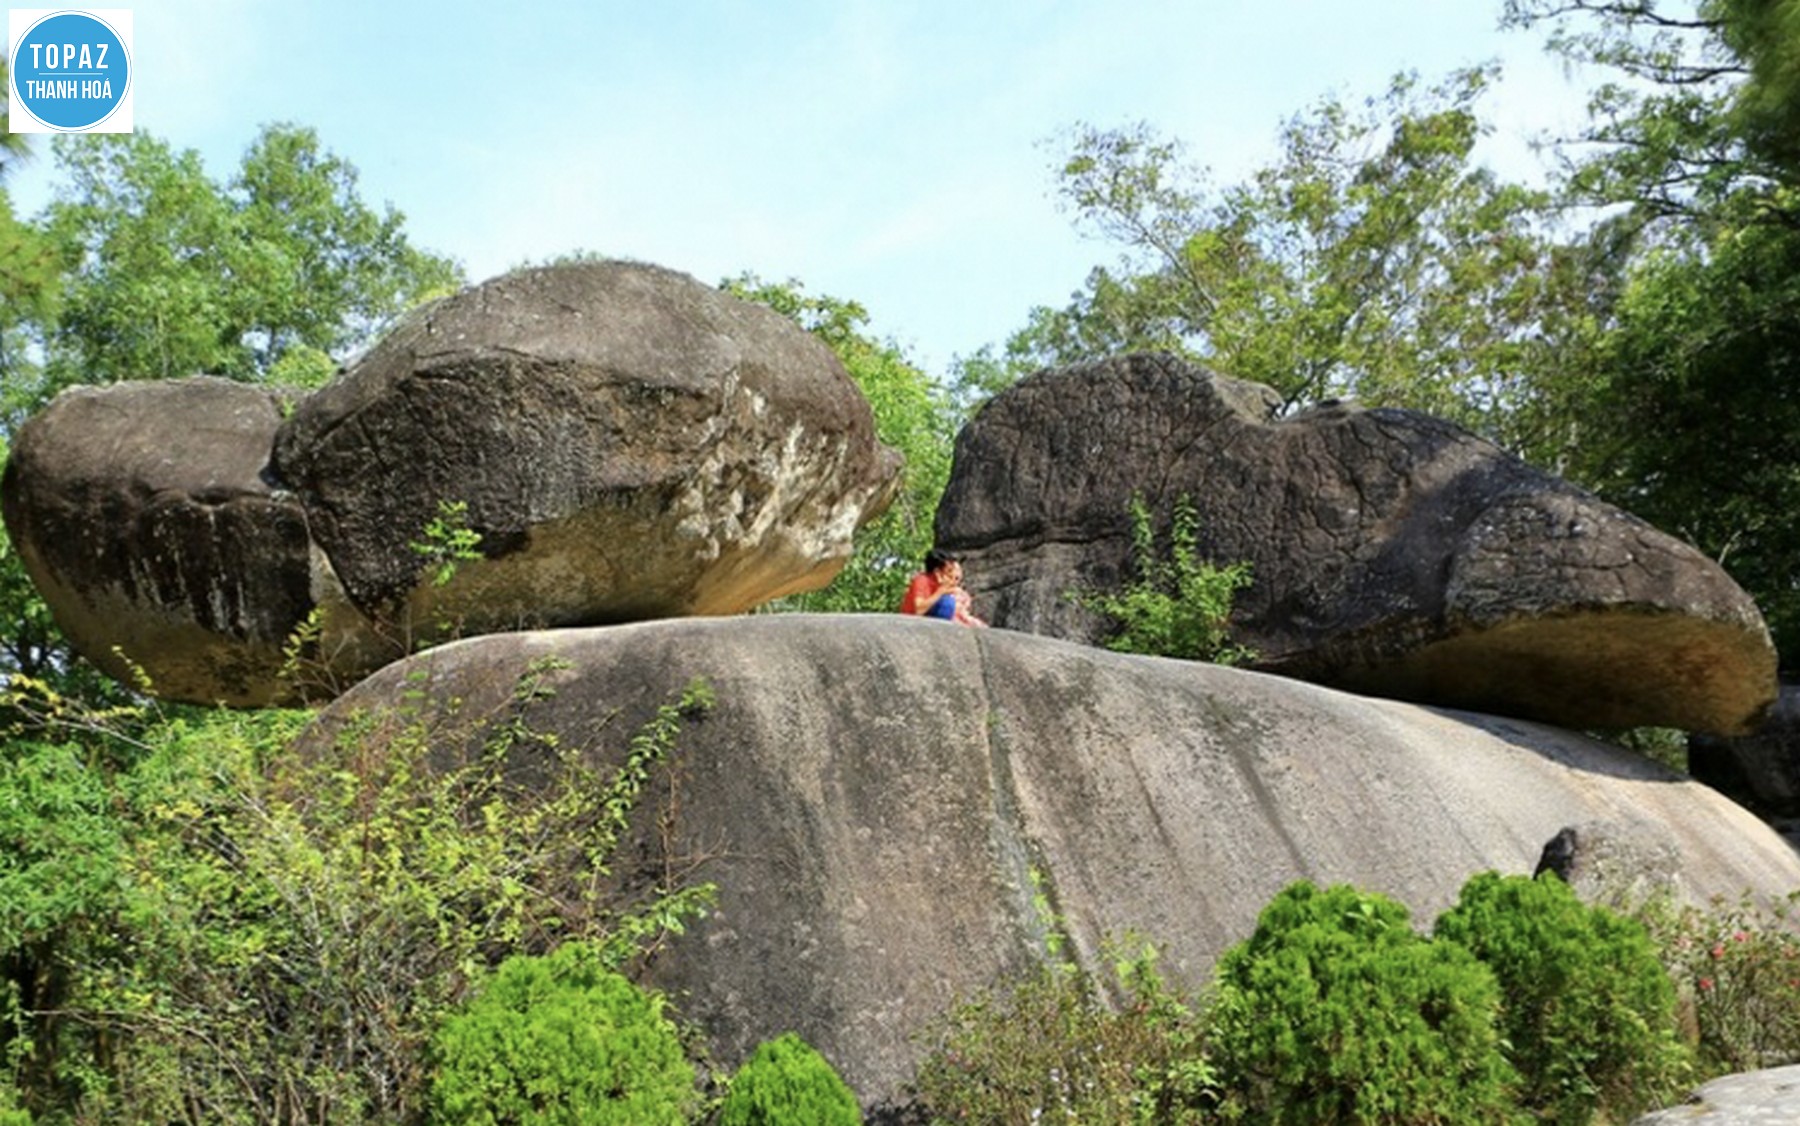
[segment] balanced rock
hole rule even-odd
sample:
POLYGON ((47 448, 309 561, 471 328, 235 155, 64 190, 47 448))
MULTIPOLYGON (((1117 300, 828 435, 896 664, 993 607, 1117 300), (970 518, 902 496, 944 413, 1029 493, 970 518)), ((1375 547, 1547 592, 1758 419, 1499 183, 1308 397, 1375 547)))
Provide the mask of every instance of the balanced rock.
POLYGON ((1119 591, 1133 576, 1130 501, 1140 495, 1161 521, 1184 496, 1198 511, 1200 554, 1218 564, 1249 561, 1254 582, 1235 603, 1234 637, 1257 652, 1256 668, 1363 692, 1534 718, 1586 729, 1656 726, 1735 733, 1751 727, 1775 697, 1775 651, 1753 600, 1714 563, 1686 544, 1446 422, 1415 412, 1328 404, 1283 419, 1272 389, 1219 377, 1166 354, 1142 354, 1035 374, 987 403, 958 438, 952 475, 937 517, 937 543, 962 556, 978 608, 995 625, 1095 643, 1112 624, 1070 598, 1073 590, 1119 591))
POLYGON ((172 699, 249 706, 330 693, 435 635, 741 612, 769 599, 826 585, 850 556, 852 531, 887 505, 900 458, 876 439, 870 407, 830 350, 784 317, 666 269, 621 262, 585 262, 509 274, 417 311, 331 384, 286 409, 269 392, 206 378, 68 391, 21 428, 5 475, 5 518, 29 572, 77 649, 117 677, 147 675, 155 691, 172 699), (303 677, 283 677, 285 644, 301 638, 303 677))
POLYGON ((355 604, 385 616, 446 617, 486 630, 741 612, 765 600, 826 585, 849 557, 853 529, 886 506, 899 466, 898 454, 877 443, 870 406, 829 349, 782 316, 668 270, 625 262, 586 262, 512 273, 430 307, 392 332, 350 370, 303 402, 277 434, 273 470, 305 503, 317 538, 355 604), (463 568, 448 589, 421 582, 418 543, 442 503, 462 503, 485 562, 463 568))
MULTIPOLYGON (((1800 883, 1800 856, 1758 819, 1711 790, 1618 747, 1525 721, 1429 709, 1239 670, 1127 655, 1015 632, 970 630, 896 615, 757 615, 493 635, 450 644, 381 670, 329 706, 294 753, 346 730, 379 730, 381 715, 493 716, 549 734, 603 771, 616 764, 634 730, 696 677, 710 683, 716 703, 709 715, 685 721, 668 768, 652 781, 614 873, 631 887, 681 867, 718 888, 717 908, 661 949, 646 972, 703 1031, 719 1064, 734 1068, 760 1041, 792 1029, 822 1051, 870 1105, 897 1099, 923 1048, 917 1035, 951 1004, 1043 957, 1045 916, 1033 898, 1040 886, 1067 931, 1070 955, 1104 978, 1106 940, 1134 931, 1164 946, 1161 964, 1179 984, 1199 986, 1224 948, 1249 935, 1266 900, 1293 879, 1352 884, 1396 897, 1426 926, 1477 871, 1530 872, 1544 844, 1566 825, 1648 822, 1677 852, 1682 895, 1778 898, 1800 883), (519 715, 515 688, 529 674, 543 683, 519 715)), ((433 745, 482 753, 482 731, 455 729, 433 745)), ((527 778, 542 751, 522 747, 515 761, 527 778)))

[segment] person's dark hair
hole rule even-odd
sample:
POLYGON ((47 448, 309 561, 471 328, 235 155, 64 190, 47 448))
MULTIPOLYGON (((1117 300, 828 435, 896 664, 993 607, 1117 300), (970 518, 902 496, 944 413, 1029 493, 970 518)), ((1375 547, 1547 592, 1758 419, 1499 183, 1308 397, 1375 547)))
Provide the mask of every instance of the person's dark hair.
POLYGON ((924 561, 924 570, 928 572, 935 572, 957 561, 956 557, 948 553, 933 548, 925 554, 924 561))

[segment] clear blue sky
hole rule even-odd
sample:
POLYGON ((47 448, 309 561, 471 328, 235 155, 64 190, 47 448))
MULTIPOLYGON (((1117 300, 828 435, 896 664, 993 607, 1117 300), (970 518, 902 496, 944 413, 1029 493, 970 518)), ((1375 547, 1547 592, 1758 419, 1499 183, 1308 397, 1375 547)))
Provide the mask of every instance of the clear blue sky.
MULTIPOLYGON (((1542 51, 1537 35, 1496 30, 1500 0, 1073 0, 1069 2, 808 0, 414 3, 397 0, 164 0, 128 5, 135 13, 135 127, 201 153, 214 176, 227 177, 262 123, 285 120, 316 127, 326 145, 360 169, 363 197, 404 211, 415 242, 460 260, 472 280, 581 248, 658 262, 712 281, 745 270, 864 303, 876 327, 939 375, 953 356, 1005 338, 1036 304, 1063 304, 1093 264, 1115 258, 1115 248, 1083 237, 1055 204, 1048 139, 1079 120, 1106 126, 1149 120, 1227 182, 1269 158, 1280 122, 1330 92, 1352 99, 1374 94, 1401 68, 1434 78, 1456 67, 1499 58, 1507 76, 1489 104, 1499 132, 1483 150, 1489 162, 1513 177, 1534 175, 1529 137, 1579 120, 1583 94, 1542 51)), ((56 173, 43 145, 11 186, 17 207, 31 213, 45 202, 56 173)))

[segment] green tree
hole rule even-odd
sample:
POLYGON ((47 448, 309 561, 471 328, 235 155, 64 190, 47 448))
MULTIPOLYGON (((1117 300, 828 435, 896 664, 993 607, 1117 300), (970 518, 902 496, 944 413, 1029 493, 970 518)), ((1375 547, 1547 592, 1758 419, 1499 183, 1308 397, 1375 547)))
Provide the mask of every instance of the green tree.
POLYGON ((781 600, 785 608, 813 611, 874 612, 892 611, 899 603, 908 579, 932 544, 933 520, 949 475, 955 416, 949 396, 896 345, 872 338, 864 331, 870 316, 861 304, 822 295, 808 295, 798 281, 767 283, 750 273, 724 281, 721 287, 736 296, 768 306, 808 330, 833 350, 872 406, 878 439, 900 451, 905 460, 900 490, 886 513, 858 531, 853 558, 825 590, 781 600))
POLYGON ((1800 355, 1800 160, 1791 141, 1800 114, 1781 98, 1795 83, 1794 5, 1776 0, 1705 0, 1692 6, 1645 0, 1507 0, 1506 23, 1547 32, 1550 50, 1615 75, 1593 95, 1588 128, 1564 142, 1561 196, 1567 205, 1607 209, 1595 238, 1612 239, 1613 281, 1596 304, 1590 332, 1564 354, 1564 397, 1555 405, 1571 435, 1562 469, 1606 498, 1691 541, 1720 562, 1755 597, 1773 629, 1785 670, 1800 662, 1800 533, 1785 516, 1800 499, 1800 390, 1794 382, 1800 355))
POLYGON ((13 163, 23 158, 28 152, 28 134, 12 132, 10 128, 10 95, 9 66, 6 58, 0 58, 0 180, 4 177, 13 163))
POLYGON ((1079 222, 1122 244, 1127 253, 1117 270, 1098 269, 1064 310, 1039 309, 999 358, 991 353, 964 367, 964 383, 996 383, 995 370, 1083 360, 1128 349, 1163 348, 1186 352, 1224 374, 1270 384, 1295 403, 1351 394, 1372 403, 1419 407, 1503 432, 1503 419, 1537 357, 1533 335, 1547 245, 1536 224, 1544 199, 1472 163, 1472 148, 1488 130, 1477 110, 1494 71, 1473 68, 1432 86, 1401 74, 1382 95, 1355 106, 1328 98, 1283 126, 1277 160, 1235 185, 1219 189, 1183 162, 1181 146, 1143 125, 1111 130, 1084 125, 1072 130, 1059 169, 1059 191, 1079 222))
POLYGON ((205 372, 243 379, 263 378, 291 349, 301 345, 336 357, 367 341, 396 314, 459 283, 460 273, 451 261, 413 247, 402 231, 403 216, 391 207, 377 213, 360 199, 354 167, 323 149, 313 130, 275 124, 263 130, 228 183, 212 181, 193 150, 180 151, 150 134, 59 138, 54 150, 65 179, 50 210, 48 230, 67 262, 62 315, 47 342, 56 384, 179 376, 205 372))

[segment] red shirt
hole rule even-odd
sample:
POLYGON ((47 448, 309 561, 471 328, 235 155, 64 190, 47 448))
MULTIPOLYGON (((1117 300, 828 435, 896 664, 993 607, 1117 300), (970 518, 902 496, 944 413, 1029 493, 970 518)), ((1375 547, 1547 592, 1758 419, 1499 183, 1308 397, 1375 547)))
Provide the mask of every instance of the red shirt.
POLYGON ((919 572, 912 577, 900 605, 900 613, 914 615, 920 614, 937 589, 937 583, 928 572, 919 572))

